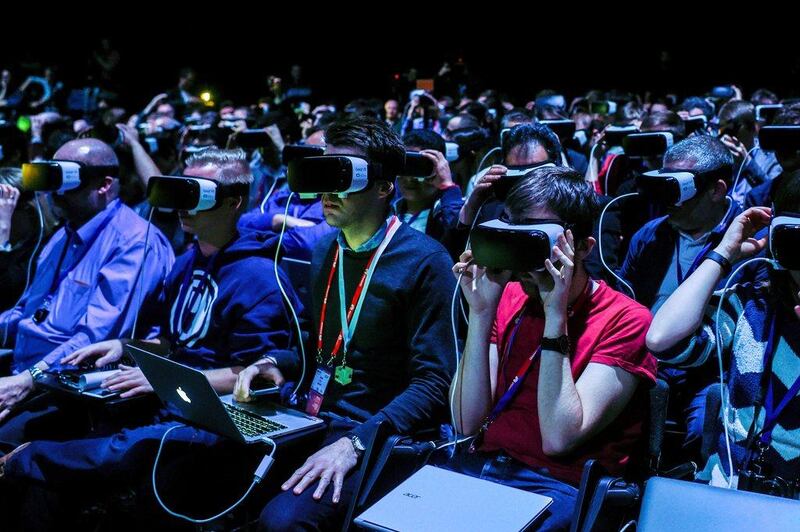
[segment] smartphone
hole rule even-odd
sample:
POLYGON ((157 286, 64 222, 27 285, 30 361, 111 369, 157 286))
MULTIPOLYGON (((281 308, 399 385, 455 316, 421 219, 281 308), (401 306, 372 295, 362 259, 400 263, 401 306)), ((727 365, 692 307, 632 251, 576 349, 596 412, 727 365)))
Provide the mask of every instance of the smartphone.
POLYGON ((280 395, 280 387, 273 385, 262 388, 252 389, 250 391, 250 397, 259 397, 271 395, 280 395))

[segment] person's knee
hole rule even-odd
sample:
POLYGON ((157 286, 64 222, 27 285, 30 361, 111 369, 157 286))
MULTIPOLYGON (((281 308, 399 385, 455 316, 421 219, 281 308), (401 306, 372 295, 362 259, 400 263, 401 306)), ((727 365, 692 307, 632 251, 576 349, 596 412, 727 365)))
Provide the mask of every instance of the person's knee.
POLYGON ((303 517, 302 512, 299 512, 300 507, 297 503, 297 497, 282 494, 274 498, 265 506, 260 515, 258 530, 262 532, 286 532, 299 529, 299 521, 303 517))

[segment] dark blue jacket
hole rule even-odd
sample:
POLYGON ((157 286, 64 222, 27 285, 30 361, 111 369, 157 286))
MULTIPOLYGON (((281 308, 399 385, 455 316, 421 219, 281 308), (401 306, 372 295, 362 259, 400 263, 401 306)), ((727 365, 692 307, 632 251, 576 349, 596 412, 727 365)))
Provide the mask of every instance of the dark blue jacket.
MULTIPOLYGON (((461 209, 464 203, 460 188, 456 185, 438 192, 435 199, 432 209, 427 221, 425 234, 443 244, 453 258, 458 258, 463 251, 466 244, 466 236, 464 232, 457 229, 461 209)), ((401 198, 394 203, 395 212, 399 215, 405 214, 407 207, 405 199, 401 198)))
MULTIPOLYGON (((663 216, 647 223, 638 231, 632 237, 627 255, 620 271, 619 275, 629 283, 635 292, 637 301, 650 309, 655 302, 656 296, 673 259, 677 237, 677 231, 667 222, 668 216, 663 216)), ((737 203, 733 202, 721 223, 712 231, 709 241, 711 250, 720 242, 725 231, 734 218, 743 211, 737 203)), ((694 264, 699 264, 701 258, 694 264)), ((685 276, 690 276, 691 270, 685 276)))
MULTIPOLYGON (((221 368, 249 364, 268 354, 275 357, 281 369, 290 374, 296 370, 299 360, 295 352, 289 349, 296 343, 295 327, 276 282, 272 260, 264 243, 265 239, 254 232, 239 236, 230 244, 211 257, 204 257, 195 243, 190 250, 178 257, 172 270, 165 280, 160 293, 143 314, 155 334, 170 341, 174 360, 199 369, 221 368)), ((302 306, 286 276, 279 269, 282 286, 299 315, 302 310, 302 306)))

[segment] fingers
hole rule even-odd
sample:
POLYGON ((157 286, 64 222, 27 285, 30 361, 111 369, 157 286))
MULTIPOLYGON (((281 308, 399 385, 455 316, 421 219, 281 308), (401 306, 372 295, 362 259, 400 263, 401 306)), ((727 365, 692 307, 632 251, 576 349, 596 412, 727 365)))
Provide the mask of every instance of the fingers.
POLYGON ((282 490, 286 491, 290 489, 296 485, 313 467, 313 462, 307 461, 306 463, 294 472, 291 476, 281 487, 282 490))
POLYGON ((118 361, 120 357, 112 352, 108 352, 102 356, 96 361, 95 365, 99 368, 118 361))
POLYGON ((286 380, 279 369, 273 365, 271 365, 263 372, 262 377, 272 381, 276 386, 282 386, 286 380))
POLYGON ((121 398, 127 398, 151 392, 149 385, 139 385, 132 389, 122 393, 120 395, 121 398))
POLYGON ((320 481, 312 497, 316 500, 320 499, 331 482, 331 473, 328 471, 323 471, 320 477, 320 481))
POLYGON ((252 400, 250 394, 251 384, 253 377, 253 373, 249 371, 245 370, 240 372, 237 379, 234 390, 234 397, 237 402, 247 402, 252 400))
POLYGON ((300 495, 307 488, 318 478, 319 478, 322 472, 320 469, 315 468, 308 472, 302 477, 294 488, 292 492, 296 495, 300 495))
POLYGON ((344 478, 344 474, 337 471, 334 475, 334 480, 333 478, 334 486, 334 490, 332 500, 334 504, 337 504, 340 500, 343 483, 344 478))

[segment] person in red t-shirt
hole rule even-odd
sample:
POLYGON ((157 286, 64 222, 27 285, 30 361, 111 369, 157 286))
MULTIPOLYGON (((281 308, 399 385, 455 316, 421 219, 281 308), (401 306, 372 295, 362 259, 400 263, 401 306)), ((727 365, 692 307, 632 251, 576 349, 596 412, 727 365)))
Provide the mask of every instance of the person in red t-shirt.
POLYGON ((505 214, 511 224, 531 224, 538 220, 559 220, 566 228, 541 270, 529 272, 489 272, 473 263, 471 250, 464 253, 454 269, 470 307, 468 335, 459 374, 453 385, 452 396, 457 432, 477 435, 469 450, 459 451, 444 467, 552 497, 554 501, 539 525, 540 530, 569 529, 583 465, 591 457, 616 474, 626 466, 641 435, 645 401, 635 398, 655 381, 656 360, 646 349, 645 338, 652 317, 646 308, 588 275, 582 263, 595 243, 588 230, 600 210, 597 195, 578 173, 566 167, 545 167, 533 170, 514 187, 506 201, 505 214), (513 394, 506 393, 516 376, 521 383, 513 394))

